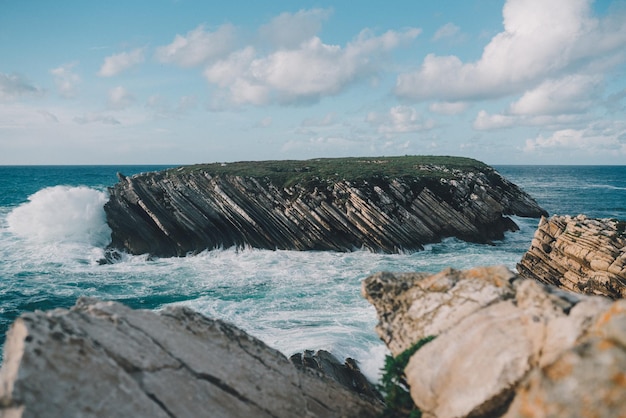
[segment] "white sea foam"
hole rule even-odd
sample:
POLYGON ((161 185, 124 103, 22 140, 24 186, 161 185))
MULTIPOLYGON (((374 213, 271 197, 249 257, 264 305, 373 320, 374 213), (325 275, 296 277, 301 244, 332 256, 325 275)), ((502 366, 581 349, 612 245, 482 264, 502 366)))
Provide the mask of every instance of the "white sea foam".
POLYGON ((7 221, 9 231, 23 238, 42 243, 79 243, 100 247, 105 245, 109 242, 111 232, 106 222, 103 206, 108 199, 105 193, 88 187, 55 186, 43 189, 30 196, 27 202, 18 207, 8 214, 7 221))

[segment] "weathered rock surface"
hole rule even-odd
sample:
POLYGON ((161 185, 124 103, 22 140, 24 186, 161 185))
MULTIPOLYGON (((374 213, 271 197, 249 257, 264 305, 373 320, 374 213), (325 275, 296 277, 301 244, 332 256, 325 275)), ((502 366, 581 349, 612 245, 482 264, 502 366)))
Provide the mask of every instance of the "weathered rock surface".
POLYGON ((434 275, 409 273, 405 274, 379 273, 363 281, 363 294, 376 308, 380 320, 376 330, 395 356, 429 334, 438 336, 414 354, 405 370, 413 399, 426 417, 474 417, 509 416, 513 417, 584 416, 611 417, 626 415, 626 299, 613 302, 607 298, 570 293, 516 275, 504 267, 488 267, 464 271, 446 270, 434 275))
POLYGON ((626 236, 624 232, 626 222, 609 219, 592 219, 580 214, 576 217, 564 216, 553 216, 549 219, 542 218, 529 249, 516 267, 522 276, 579 293, 603 295, 614 299, 626 297, 626 236))
POLYGON ((382 396, 375 387, 362 373, 356 361, 351 358, 347 358, 343 364, 333 355, 327 351, 323 350, 319 350, 315 352, 311 350, 306 350, 302 353, 296 353, 290 357, 291 362, 298 367, 316 371, 334 380, 353 391, 363 395, 372 400, 383 400, 382 396))
POLYGON ((23 314, 12 326, 5 343, 3 367, 0 371, 0 416, 15 417, 199 417, 203 416, 220 417, 376 417, 381 411, 380 402, 371 402, 330 379, 297 368, 283 355, 229 324, 207 318, 186 308, 169 308, 159 313, 130 309, 117 303, 80 299, 73 308, 23 314))
MULTIPOLYGON (((547 214, 531 197, 487 166, 474 160, 469 160, 475 167, 461 170, 444 166, 414 166, 409 175, 398 176, 383 174, 350 180, 345 178, 309 176, 308 180, 289 185, 281 184, 269 177, 215 174, 215 165, 188 168, 124 177, 110 190, 110 201, 104 206, 108 223, 112 230, 111 248, 138 254, 148 253, 157 256, 182 256, 207 249, 236 246, 273 249, 350 251, 359 248, 388 252, 422 249, 425 243, 437 242, 445 237, 457 237, 464 240, 484 243, 503 238, 504 231, 517 230, 517 225, 505 215, 536 217, 547 214)), ((359 164, 385 166, 391 159, 350 161, 358 172, 359 164)), ((294 170, 311 170, 312 162, 302 162, 302 166, 294 170)))

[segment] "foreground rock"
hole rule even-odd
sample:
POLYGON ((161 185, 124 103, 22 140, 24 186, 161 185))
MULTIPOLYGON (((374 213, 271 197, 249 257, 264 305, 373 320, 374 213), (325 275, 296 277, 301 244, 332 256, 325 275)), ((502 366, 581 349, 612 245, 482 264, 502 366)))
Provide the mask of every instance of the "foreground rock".
POLYGON ((380 320, 376 330, 395 356, 424 337, 434 335, 438 336, 414 354, 405 370, 413 400, 426 417, 508 416, 512 417, 583 416, 609 417, 626 416, 626 300, 612 302, 607 298, 572 294, 519 277, 504 267, 489 267, 465 271, 445 270, 435 275, 379 273, 363 281, 363 294, 376 308, 380 320))
POLYGON ((330 353, 324 350, 319 350, 315 352, 311 350, 306 350, 302 353, 296 353, 290 357, 291 362, 298 367, 315 371, 321 373, 325 376, 334 380, 353 391, 363 395, 369 399, 382 401, 382 396, 377 389, 362 373, 356 361, 351 358, 347 358, 343 364, 339 362, 337 358, 330 353))
POLYGON ((220 164, 186 167, 168 171, 124 177, 110 190, 110 200, 105 206, 107 221, 112 230, 111 248, 137 254, 147 253, 157 256, 182 256, 207 249, 236 246, 272 249, 349 251, 363 247, 376 251, 393 252, 422 249, 424 244, 438 241, 445 237, 457 237, 464 240, 483 243, 502 238, 505 231, 518 229, 515 223, 505 215, 536 217, 547 214, 533 199, 490 167, 471 159, 444 157, 396 157, 392 158, 294 161, 220 164), (445 164, 423 164, 442 160, 445 164))
POLYGON ((626 223, 611 219, 593 219, 580 215, 575 217, 565 216, 552 216, 549 220, 542 218, 535 234, 530 248, 516 268, 523 276, 572 291, 588 294, 604 295, 614 299, 626 297, 626 236, 624 232, 626 223))
POLYGON ((159 314, 148 311, 134 311, 118 303, 80 299, 72 309, 23 314, 13 325, 8 334, 4 350, 4 360, 0 376, 0 416, 22 417, 89 417, 93 416, 122 417, 298 417, 376 417, 381 411, 380 403, 369 401, 332 380, 297 368, 281 354, 236 328, 220 321, 211 320, 185 308, 167 308, 159 314))

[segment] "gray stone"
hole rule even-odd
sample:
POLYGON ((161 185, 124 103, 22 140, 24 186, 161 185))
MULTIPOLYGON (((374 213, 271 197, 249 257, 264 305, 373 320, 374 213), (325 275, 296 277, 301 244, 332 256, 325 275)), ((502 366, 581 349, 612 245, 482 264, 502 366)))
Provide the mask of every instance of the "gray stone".
POLYGON ((159 313, 130 309, 118 303, 80 299, 72 309, 23 314, 11 327, 5 344, 3 365, 0 371, 0 415, 22 417, 123 416, 178 417, 241 417, 245 416, 276 417, 377 416, 382 406, 352 392, 330 379, 298 369, 283 355, 229 324, 208 318, 183 307, 168 308, 159 313))
POLYGON ((382 401, 382 396, 377 389, 362 373, 356 361, 351 358, 347 358, 343 364, 333 355, 327 351, 323 350, 319 350, 315 352, 311 350, 306 350, 302 353, 296 353, 290 357, 291 362, 298 367, 318 372, 336 381, 345 387, 370 399, 375 402, 382 401))

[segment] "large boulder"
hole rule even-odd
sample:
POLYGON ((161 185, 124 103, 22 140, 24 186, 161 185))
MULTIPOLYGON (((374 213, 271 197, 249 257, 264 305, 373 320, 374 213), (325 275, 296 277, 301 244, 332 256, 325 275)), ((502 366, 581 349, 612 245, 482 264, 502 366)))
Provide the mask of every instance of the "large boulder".
POLYGON ((498 174, 494 169, 478 161, 464 158, 407 156, 407 157, 329 159, 302 161, 273 161, 200 165, 126 177, 120 174, 120 181, 109 190, 110 198, 104 208, 112 231, 110 253, 120 250, 135 254, 149 254, 162 257, 179 256, 219 247, 246 246, 269 249, 349 251, 362 248, 386 252, 422 249, 424 244, 436 242, 445 237, 456 237, 468 241, 484 243, 503 238, 505 231, 516 230, 517 226, 507 215, 538 217, 547 214, 530 196, 498 174))
POLYGON ((603 295, 614 299, 626 297, 626 222, 613 219, 594 219, 581 215, 575 217, 555 215, 548 219, 542 217, 529 249, 518 264, 517 269, 522 276, 572 291, 587 294, 603 295))
POLYGON ((23 314, 11 327, 5 344, 3 365, 0 371, 0 416, 15 417, 201 417, 296 417, 375 417, 381 412, 381 404, 351 391, 329 378, 297 368, 283 355, 242 331, 222 321, 209 319, 184 307, 167 308, 159 313, 128 308, 118 303, 79 299, 73 308, 23 314))
POLYGON ((376 308, 380 320, 376 330, 395 356, 428 335, 438 336, 414 354, 405 369, 411 396, 426 417, 529 416, 585 416, 581 411, 591 410, 599 417, 626 416, 626 300, 614 302, 606 298, 573 294, 530 280, 525 280, 502 266, 460 271, 449 269, 433 275, 413 273, 400 274, 382 273, 371 276, 363 282, 363 294, 376 308))

